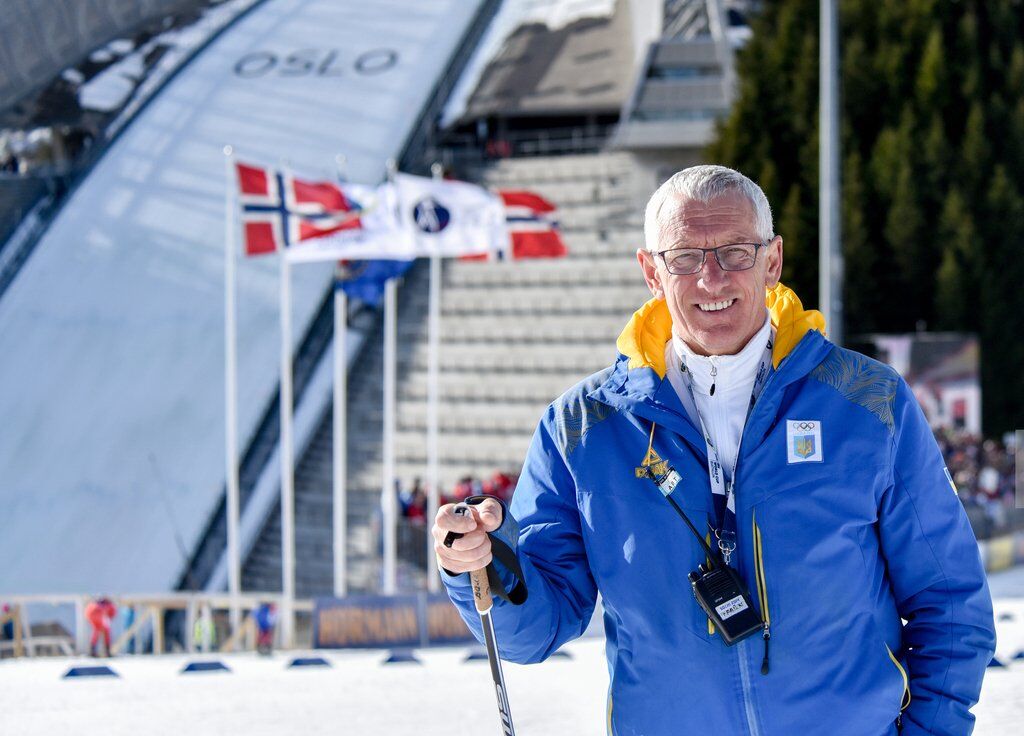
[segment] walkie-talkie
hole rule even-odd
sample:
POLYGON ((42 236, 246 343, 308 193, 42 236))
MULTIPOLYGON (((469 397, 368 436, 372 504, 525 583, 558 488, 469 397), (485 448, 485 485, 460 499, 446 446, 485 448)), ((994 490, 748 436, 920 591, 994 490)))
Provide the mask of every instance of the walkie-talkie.
POLYGON ((762 622, 753 605, 749 590, 736 571, 723 561, 719 553, 711 548, 676 502, 671 495, 681 480, 678 472, 666 466, 659 473, 647 467, 648 476, 686 524, 706 553, 708 562, 688 575, 697 602, 722 634, 723 640, 730 646, 751 635, 762 631, 762 622))
POLYGON ((746 585, 733 568, 722 563, 708 569, 703 565, 688 575, 697 602, 721 633, 726 644, 731 645, 751 635, 762 631, 763 624, 752 603, 749 591, 746 585))

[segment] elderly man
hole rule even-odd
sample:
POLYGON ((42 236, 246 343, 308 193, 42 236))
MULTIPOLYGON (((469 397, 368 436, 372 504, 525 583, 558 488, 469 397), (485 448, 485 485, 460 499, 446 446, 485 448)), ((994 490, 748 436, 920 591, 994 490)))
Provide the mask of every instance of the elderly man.
POLYGON ((995 650, 991 602, 976 543, 933 436, 909 388, 891 368, 828 342, 822 317, 779 282, 783 259, 782 238, 774 234, 769 204, 758 186, 738 172, 718 166, 696 166, 677 173, 656 191, 645 210, 645 247, 636 254, 653 297, 635 313, 618 339, 615 365, 584 380, 552 403, 538 426, 510 507, 478 496, 468 517, 442 506, 433 527, 439 564, 450 596, 479 637, 467 572, 487 566, 500 595, 492 612, 503 658, 522 663, 539 662, 587 628, 599 592, 603 600, 609 671, 608 733, 654 736, 703 733, 750 736, 928 734, 969 734, 985 668, 995 650))

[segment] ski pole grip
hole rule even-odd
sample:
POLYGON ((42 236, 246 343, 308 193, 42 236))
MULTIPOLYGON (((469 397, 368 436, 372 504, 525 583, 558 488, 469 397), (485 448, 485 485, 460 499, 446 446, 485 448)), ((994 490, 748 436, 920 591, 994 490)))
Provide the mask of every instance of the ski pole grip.
MULTIPOLYGON (((492 606, 492 600, 487 567, 469 572, 476 608, 479 613, 484 613, 490 610, 492 606)), ((471 512, 468 505, 460 502, 454 509, 454 514, 461 516, 470 514, 471 512)), ((451 547, 452 542, 464 535, 454 532, 449 532, 444 541, 444 546, 451 547)))
POLYGON ((471 583, 477 612, 483 613, 489 611, 493 605, 487 571, 486 567, 470 572, 471 583))

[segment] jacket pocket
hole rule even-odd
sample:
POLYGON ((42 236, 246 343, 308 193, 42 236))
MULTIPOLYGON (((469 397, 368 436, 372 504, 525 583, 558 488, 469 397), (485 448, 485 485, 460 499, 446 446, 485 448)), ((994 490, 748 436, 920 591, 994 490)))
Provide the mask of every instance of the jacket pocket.
POLYGON ((764 654, 761 669, 762 675, 767 675, 769 671, 769 644, 771 636, 771 619, 768 595, 767 580, 765 572, 763 549, 763 541, 761 531, 756 521, 756 509, 752 513, 752 525, 754 545, 754 552, 755 574, 759 608, 763 625, 762 637, 764 644, 764 654))
POLYGON ((888 645, 889 644, 885 644, 886 651, 891 662, 898 671, 903 681, 904 689, 899 713, 900 717, 910 704, 911 700, 911 693, 909 687, 909 680, 905 669, 901 664, 888 645))

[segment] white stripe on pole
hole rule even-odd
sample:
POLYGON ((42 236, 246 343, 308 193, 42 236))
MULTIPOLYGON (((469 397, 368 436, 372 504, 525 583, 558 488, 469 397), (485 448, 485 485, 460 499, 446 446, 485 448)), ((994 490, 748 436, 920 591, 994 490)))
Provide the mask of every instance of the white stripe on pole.
MULTIPOLYGON (((334 298, 334 365, 333 416, 333 539, 334 595, 341 598, 347 594, 347 429, 346 423, 347 401, 347 298, 345 292, 335 285, 334 298)), ((345 156, 339 154, 336 158, 339 180, 344 178, 345 156)))
MULTIPOLYGON (((439 352, 440 320, 441 257, 434 251, 430 256, 430 272, 428 302, 428 376, 427 399, 427 482, 428 503, 426 513, 428 525, 433 523, 439 503, 439 352)), ((425 542, 427 547, 425 570, 429 591, 437 593, 440 589, 440 580, 436 567, 433 563, 434 556, 432 535, 427 533, 425 542)), ((433 178, 439 181, 442 177, 442 166, 436 162, 431 168, 433 178)))
POLYGON ((227 553, 228 567, 228 586, 230 601, 230 630, 233 634, 240 630, 241 616, 239 599, 240 585, 239 517, 240 511, 237 436, 237 348, 236 305, 236 248, 234 228, 237 190, 233 152, 232 146, 228 145, 224 147, 226 177, 225 220, 225 419, 226 424, 225 441, 227 553))
POLYGON ((279 254, 280 280, 280 329, 281 333, 280 433, 281 483, 281 529, 282 585, 281 638, 283 648, 293 647, 295 580, 294 502, 294 468, 292 432, 293 409, 291 311, 290 286, 290 263, 282 250, 279 254))
POLYGON ((347 592, 347 528, 346 445, 347 377, 347 300, 345 292, 335 287, 334 300, 334 386, 333 417, 333 477, 334 495, 333 499, 334 581, 334 596, 343 597, 347 592))
MULTIPOLYGON (((383 360, 384 364, 383 407, 383 465, 381 498, 383 523, 383 572, 382 587, 384 595, 392 595, 397 592, 396 575, 397 553, 397 500, 395 490, 395 439, 396 359, 397 347, 396 330, 397 292, 396 278, 391 278, 385 282, 383 360)), ((389 159, 387 166, 389 180, 394 181, 396 163, 389 159)))

